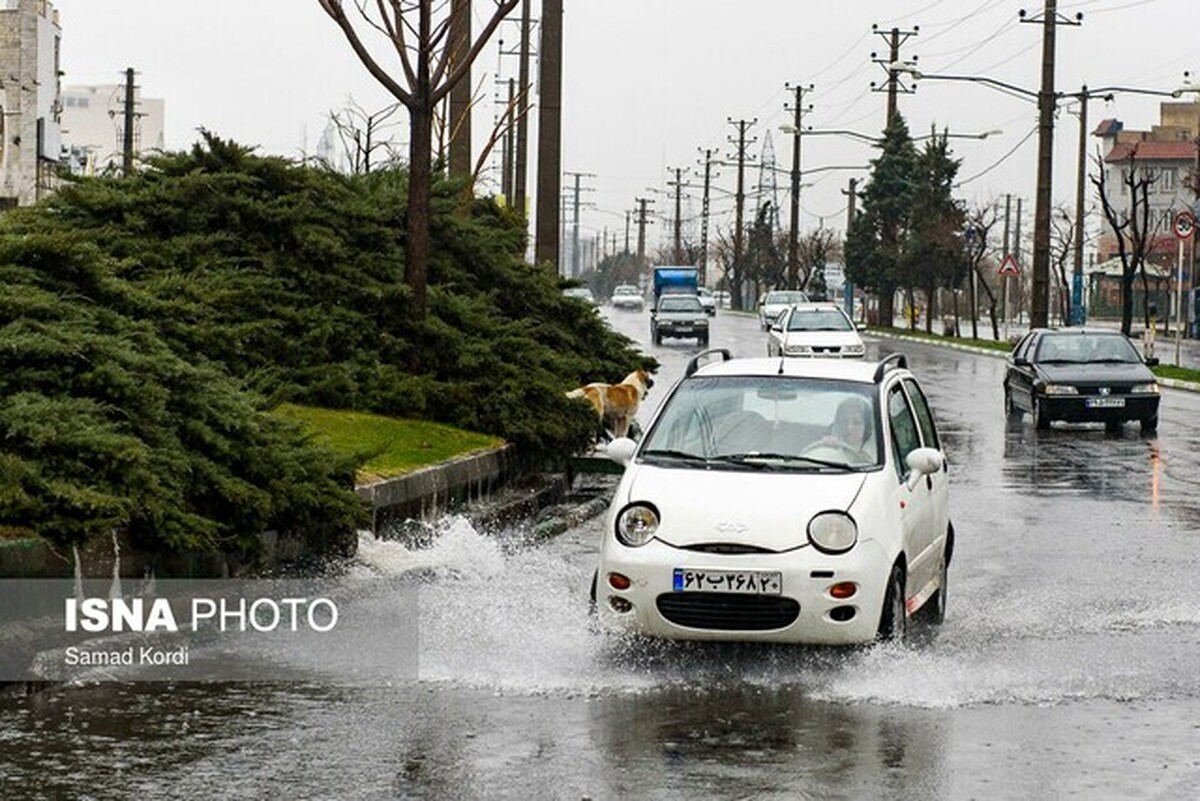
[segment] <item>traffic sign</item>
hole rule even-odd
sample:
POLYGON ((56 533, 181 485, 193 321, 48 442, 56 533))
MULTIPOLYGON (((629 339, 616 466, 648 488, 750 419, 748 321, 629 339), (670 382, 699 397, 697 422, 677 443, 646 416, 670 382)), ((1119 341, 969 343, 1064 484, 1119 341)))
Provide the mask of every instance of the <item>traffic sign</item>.
POLYGON ((1188 239, 1194 234, 1196 219, 1190 211, 1186 210, 1181 210, 1175 214, 1172 225, 1175 236, 1180 239, 1188 239))
POLYGON ((1020 274, 1020 270, 1012 253, 1006 254, 998 270, 999 275, 1007 276, 1011 275, 1016 276, 1020 274))

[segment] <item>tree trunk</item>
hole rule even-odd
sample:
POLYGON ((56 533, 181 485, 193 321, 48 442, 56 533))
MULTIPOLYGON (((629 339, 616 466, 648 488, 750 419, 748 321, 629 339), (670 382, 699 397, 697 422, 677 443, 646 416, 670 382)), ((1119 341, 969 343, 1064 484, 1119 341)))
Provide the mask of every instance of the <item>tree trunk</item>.
POLYGON ((411 314, 417 321, 425 317, 427 306, 428 265, 431 252, 430 221, 429 211, 432 180, 432 131, 433 111, 423 97, 409 108, 410 118, 409 179, 406 224, 405 255, 405 279, 412 292, 411 314))

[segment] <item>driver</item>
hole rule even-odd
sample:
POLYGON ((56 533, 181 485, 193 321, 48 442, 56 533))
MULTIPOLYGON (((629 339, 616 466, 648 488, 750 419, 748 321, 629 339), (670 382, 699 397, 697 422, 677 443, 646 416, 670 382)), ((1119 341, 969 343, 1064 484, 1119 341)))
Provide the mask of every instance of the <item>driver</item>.
POLYGON ((873 455, 866 452, 865 447, 870 432, 870 410, 868 405, 862 398, 850 397, 841 402, 836 411, 831 433, 822 438, 821 443, 842 449, 853 454, 856 460, 867 462, 873 460, 873 455))

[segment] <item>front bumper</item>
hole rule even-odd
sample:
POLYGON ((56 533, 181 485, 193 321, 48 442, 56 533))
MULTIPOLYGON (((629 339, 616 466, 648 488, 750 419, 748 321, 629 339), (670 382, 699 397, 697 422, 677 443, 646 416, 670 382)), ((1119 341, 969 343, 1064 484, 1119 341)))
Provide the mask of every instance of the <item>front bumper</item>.
POLYGON ((1093 422, 1114 422, 1137 421, 1154 418, 1157 414, 1161 396, 1149 393, 1133 395, 1114 395, 1104 396, 1083 394, 1079 395, 1039 395, 1043 413, 1050 419, 1074 423, 1093 422), (1123 406, 1093 406, 1097 401, 1111 403, 1115 400, 1123 401, 1123 406))
POLYGON ((601 620, 614 627, 654 637, 669 639, 845 645, 870 642, 875 638, 891 563, 882 547, 875 541, 861 541, 848 553, 830 557, 809 546, 781 554, 726 555, 679 549, 656 540, 637 549, 614 545, 604 550, 597 585, 597 607, 601 620), (693 593, 674 590, 674 569, 719 571, 778 571, 782 576, 781 593, 767 596, 736 593, 693 593), (851 598, 833 598, 829 591, 832 585, 852 581, 859 587, 851 598), (630 579, 629 589, 617 590, 608 582, 610 573, 618 573, 630 579))

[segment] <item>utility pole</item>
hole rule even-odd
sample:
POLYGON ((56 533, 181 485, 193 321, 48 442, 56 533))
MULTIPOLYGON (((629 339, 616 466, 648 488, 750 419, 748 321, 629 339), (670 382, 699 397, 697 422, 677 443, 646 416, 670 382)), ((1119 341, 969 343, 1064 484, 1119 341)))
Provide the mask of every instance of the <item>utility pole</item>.
POLYGON ((573 221, 571 267, 571 274, 574 278, 581 273, 579 228, 580 224, 580 208, 581 178, 586 177, 594 177, 593 173, 564 171, 564 176, 572 176, 574 180, 573 201, 573 221))
POLYGON ((673 260, 675 264, 683 264, 681 232, 681 201, 683 184, 682 179, 683 168, 672 168, 675 175, 674 181, 668 181, 666 185, 675 187, 674 208, 673 241, 673 260))
POLYGON ((1079 97, 1080 102, 1079 137, 1077 164, 1077 182, 1075 204, 1075 218, 1073 248, 1073 270, 1069 325, 1084 325, 1086 318, 1083 295, 1083 243, 1085 231, 1084 218, 1085 211, 1086 155, 1089 98, 1086 85, 1082 85, 1079 97))
POLYGON ((787 286, 791 289, 797 289, 799 265, 798 250, 798 238, 800 222, 801 149, 801 138, 803 130, 802 121, 803 112, 812 108, 805 109, 803 102, 804 93, 813 91, 813 85, 804 86, 792 86, 785 84, 785 88, 793 89, 795 95, 791 110, 793 111, 793 134, 792 164, 790 178, 790 225, 788 237, 787 264, 787 286))
POLYGON ((647 204, 654 201, 644 198, 635 198, 635 201, 638 205, 638 218, 637 222, 638 226, 637 245, 637 263, 640 270, 644 270, 646 266, 645 253, 645 226, 652 223, 647 217, 647 204))
POLYGON ((891 66, 900 63, 900 48, 908 39, 919 34, 919 26, 915 26, 911 31, 903 31, 897 28, 893 28, 886 32, 879 30, 877 25, 872 25, 872 31, 889 43, 889 55, 886 60, 878 57, 875 53, 871 54, 872 60, 883 66, 888 75, 887 81, 883 87, 878 87, 872 82, 871 87, 873 91, 887 91, 887 115, 885 121, 885 127, 890 124, 898 109, 897 97, 899 93, 911 94, 914 90, 901 84, 898 75, 898 70, 891 66))
MULTIPOLYGON (((1010 244, 1011 194, 1005 194, 1005 212, 1003 234, 1003 252, 1002 263, 1010 254, 1010 244)), ((1009 277, 1006 273, 1001 279, 1003 337, 1007 340, 1008 336, 1008 289, 1009 277)))
POLYGON ((501 144, 501 193, 507 203, 511 204, 513 200, 514 184, 514 176, 513 163, 514 159, 513 124, 514 96, 514 80, 510 78, 507 81, 507 101, 504 119, 504 132, 501 144))
POLYGON ((632 212, 627 210, 625 213, 624 250, 626 254, 630 253, 630 230, 631 216, 632 212))
MULTIPOLYGON (((1016 200, 1016 211, 1014 221, 1014 232, 1012 249, 1015 262, 1020 267, 1022 263, 1021 233, 1022 211, 1023 198, 1019 197, 1016 200)), ((1017 275, 1016 290, 1013 304, 1014 308, 1013 316, 1018 318, 1021 310, 1021 299, 1022 275, 1017 275)))
POLYGON ((734 310, 742 310, 744 306, 742 297, 743 285, 742 258, 743 236, 743 220, 745 193, 744 188, 744 169, 747 158, 746 146, 756 139, 746 140, 746 128, 756 123, 758 119, 733 121, 731 118, 726 121, 738 127, 737 146, 737 176, 735 200, 735 219, 733 267, 731 285, 731 305, 734 310))
POLYGON ((530 65, 530 10, 531 0, 523 0, 520 21, 521 33, 519 53, 519 87, 516 129, 516 140, 514 164, 514 181, 512 205, 525 220, 527 213, 526 189, 527 141, 527 116, 531 86, 529 77, 530 65))
POLYGON ((134 95, 135 89, 133 68, 126 68, 125 73, 125 88, 123 124, 124 133, 123 148, 123 177, 128 178, 132 176, 134 167, 134 136, 135 102, 134 95))
POLYGON ((699 277, 701 285, 708 285, 707 265, 708 247, 708 234, 710 210, 710 189, 712 174, 712 163, 713 149, 704 149, 704 176, 701 219, 701 231, 699 277))
POLYGON ((558 236, 559 226, 558 207, 561 190, 561 114, 562 26, 563 0, 543 0, 540 55, 541 65, 540 72, 538 166, 538 186, 535 255, 536 262, 550 262, 557 266, 559 245, 558 236))
POLYGON ((1043 29, 1042 67, 1041 87, 1038 96, 1039 111, 1037 180, 1035 204, 1034 241, 1032 272, 1032 294, 1030 306, 1030 327, 1045 327, 1048 323, 1050 246, 1053 158, 1054 118, 1056 101, 1054 86, 1055 67, 1056 29, 1058 24, 1078 25, 1082 15, 1077 15, 1074 22, 1061 18, 1056 11, 1057 0, 1045 0, 1041 19, 1027 18, 1023 9, 1020 13, 1022 22, 1041 22, 1043 29))
MULTIPOLYGON (((472 170, 471 149, 471 95, 473 88, 469 68, 461 81, 451 88, 449 99, 449 137, 448 170, 451 177, 465 177, 470 175, 472 170)), ((449 37, 450 59, 448 70, 453 71, 467 56, 471 41, 471 0, 451 0, 449 37)))
MULTIPOLYGON (((846 230, 848 235, 856 216, 857 179, 851 177, 848 181, 848 190, 842 190, 848 200, 846 230)), ((854 303, 853 284, 846 278, 844 288, 846 312, 854 320, 854 303)))

